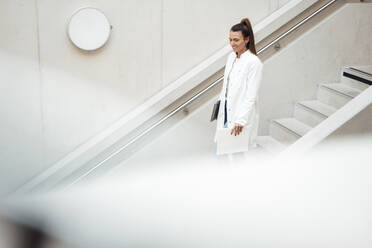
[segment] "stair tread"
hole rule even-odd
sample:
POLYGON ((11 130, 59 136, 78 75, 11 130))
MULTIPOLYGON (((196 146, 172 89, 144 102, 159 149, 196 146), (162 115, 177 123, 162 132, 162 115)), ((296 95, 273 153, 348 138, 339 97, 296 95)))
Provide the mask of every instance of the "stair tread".
POLYGON ((341 93, 345 95, 347 95, 353 98, 360 94, 363 91, 355 88, 353 88, 345 84, 341 83, 326 83, 322 84, 319 85, 324 86, 324 87, 332 89, 341 93))
POLYGON ((313 109, 313 110, 322 114, 328 117, 338 110, 332 106, 329 105, 321 102, 318 100, 308 100, 306 101, 301 101, 298 103, 305 106, 308 108, 313 109))
POLYGON ((350 66, 350 69, 355 69, 367 74, 368 74, 372 76, 372 66, 370 65, 364 65, 362 66, 350 66))
POLYGON ((286 147, 287 146, 278 141, 272 137, 270 136, 257 136, 256 140, 259 146, 272 153, 277 153, 283 151, 286 147))
POLYGON ((311 131, 311 127, 298 120, 294 118, 281 118, 279 119, 274 119, 273 121, 278 123, 283 126, 297 134, 301 136, 305 135, 310 129, 311 131))

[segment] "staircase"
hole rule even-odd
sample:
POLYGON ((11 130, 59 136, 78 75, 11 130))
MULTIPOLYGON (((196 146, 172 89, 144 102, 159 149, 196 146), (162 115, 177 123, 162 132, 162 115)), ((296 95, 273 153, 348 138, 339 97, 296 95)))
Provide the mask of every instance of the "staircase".
POLYGON ((318 85, 317 92, 317 98, 313 100, 299 101, 294 106, 293 116, 271 120, 269 128, 269 135, 256 137, 258 145, 266 151, 272 154, 276 154, 279 153, 295 142, 320 123, 346 104, 352 99, 358 95, 372 84, 372 72, 371 67, 346 67, 343 71, 340 82, 336 83, 323 83, 318 85))

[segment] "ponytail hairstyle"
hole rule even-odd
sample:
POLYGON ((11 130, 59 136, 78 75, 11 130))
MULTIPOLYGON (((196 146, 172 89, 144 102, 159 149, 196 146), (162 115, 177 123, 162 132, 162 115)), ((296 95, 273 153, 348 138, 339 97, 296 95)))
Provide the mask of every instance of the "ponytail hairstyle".
POLYGON ((246 48, 252 52, 253 54, 257 55, 255 45, 253 30, 250 22, 248 18, 243 18, 240 23, 236 24, 235 25, 231 27, 231 31, 235 32, 240 31, 241 31, 244 38, 245 38, 249 37, 249 41, 246 45, 246 48))

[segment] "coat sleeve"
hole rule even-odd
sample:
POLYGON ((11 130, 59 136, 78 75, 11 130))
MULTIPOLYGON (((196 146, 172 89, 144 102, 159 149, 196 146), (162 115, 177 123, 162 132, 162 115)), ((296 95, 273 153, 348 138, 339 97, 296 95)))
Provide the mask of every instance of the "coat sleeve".
POLYGON ((246 125, 251 115, 257 98, 258 92, 260 86, 263 66, 262 62, 258 60, 252 65, 248 74, 244 81, 247 85, 247 89, 242 100, 238 103, 237 108, 235 123, 244 126, 246 125))

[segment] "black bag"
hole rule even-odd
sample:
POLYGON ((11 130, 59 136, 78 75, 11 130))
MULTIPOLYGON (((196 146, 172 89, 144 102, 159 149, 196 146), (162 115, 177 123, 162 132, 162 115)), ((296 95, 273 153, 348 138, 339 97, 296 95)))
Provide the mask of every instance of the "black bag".
POLYGON ((220 105, 220 100, 218 100, 214 105, 210 121, 213 121, 217 119, 220 105))

